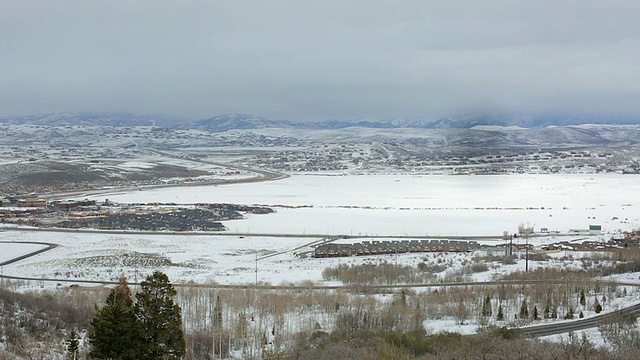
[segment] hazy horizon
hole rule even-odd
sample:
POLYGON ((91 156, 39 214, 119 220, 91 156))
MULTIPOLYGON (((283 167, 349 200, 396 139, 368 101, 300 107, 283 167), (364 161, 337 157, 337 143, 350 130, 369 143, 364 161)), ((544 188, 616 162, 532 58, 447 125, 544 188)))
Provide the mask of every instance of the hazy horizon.
POLYGON ((635 18, 640 6, 636 1, 604 2, 592 0, 559 2, 549 1, 464 0, 455 2, 390 0, 310 3, 288 0, 265 2, 253 0, 228 2, 218 1, 53 1, 35 0, 27 2, 0 0, 0 75, 4 84, 0 91, 0 114, 12 115, 72 112, 98 112, 152 114, 196 120, 228 113, 247 113, 271 119, 301 121, 375 119, 430 119, 474 112, 639 114, 640 66, 635 60, 640 54, 640 26, 635 18))

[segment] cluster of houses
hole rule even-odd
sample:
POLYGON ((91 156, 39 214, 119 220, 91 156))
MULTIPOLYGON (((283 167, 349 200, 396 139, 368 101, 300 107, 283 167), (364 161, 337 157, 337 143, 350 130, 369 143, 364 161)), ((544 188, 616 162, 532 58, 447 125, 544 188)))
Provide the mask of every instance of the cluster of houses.
POLYGON ((16 198, 18 197, 0 197, 0 207, 7 207, 30 208, 42 208, 47 206, 47 201, 36 197, 16 198))
POLYGON ((188 206, 173 204, 113 204, 107 200, 103 203, 97 204, 95 200, 71 200, 48 202, 39 198, 7 199, 3 198, 0 204, 0 222, 18 225, 26 225, 40 227, 52 227, 77 229, 88 228, 111 230, 173 231, 221 231, 227 229, 220 221, 244 218, 241 212, 257 214, 266 214, 274 211, 271 208, 230 204, 196 204, 188 206))
POLYGON ((640 247, 640 229, 635 231, 627 232, 628 231, 623 232, 621 237, 615 237, 610 240, 610 242, 615 244, 623 248, 636 248, 640 247))
POLYGON ((187 209, 168 209, 161 211, 127 212, 121 212, 98 216, 89 216, 75 217, 71 216, 66 220, 55 223, 55 227, 68 228, 91 228, 109 230, 127 230, 131 229, 145 231, 219 231, 227 229, 219 220, 224 219, 231 219, 242 218, 242 215, 232 210, 229 210, 220 215, 214 212, 195 208, 193 209, 185 208, 187 209))
POLYGON ((0 219, 6 222, 12 222, 14 219, 29 216, 40 215, 52 212, 61 211, 69 211, 80 208, 96 207, 96 200, 79 200, 59 201, 50 203, 43 199, 35 197, 25 197, 21 198, 15 197, 7 197, 5 198, 0 198, 0 219))
POLYGON ((475 241, 441 240, 395 240, 391 241, 364 241, 359 243, 345 244, 340 244, 332 243, 319 245, 314 250, 313 257, 318 258, 355 256, 393 254, 415 252, 469 252, 479 249, 480 245, 475 241))

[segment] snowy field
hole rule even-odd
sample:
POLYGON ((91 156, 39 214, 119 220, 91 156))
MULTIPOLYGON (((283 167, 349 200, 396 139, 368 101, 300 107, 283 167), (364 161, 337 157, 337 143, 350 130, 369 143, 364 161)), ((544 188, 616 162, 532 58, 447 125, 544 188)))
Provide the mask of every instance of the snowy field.
MULTIPOLYGON (((13 242, 52 242, 61 246, 2 268, 4 275, 56 280, 40 282, 41 287, 68 285, 77 280, 115 280, 123 275, 135 283, 157 269, 166 272, 174 283, 213 283, 242 285, 256 282, 283 285, 312 281, 320 285, 338 285, 322 279, 322 270, 339 264, 390 263, 415 266, 422 262, 447 265, 445 271, 437 274, 439 280, 447 280, 478 254, 407 254, 321 259, 302 258, 295 256, 328 234, 404 236, 447 235, 501 235, 503 231, 515 233, 520 222, 566 233, 570 229, 586 229, 591 224, 603 225, 604 235, 588 237, 549 236, 529 239, 535 247, 558 241, 605 241, 614 231, 638 229, 640 216, 635 209, 640 205, 640 183, 635 175, 601 175, 423 176, 400 175, 342 176, 296 175, 280 181, 212 186, 167 188, 102 195, 94 199, 130 203, 134 202, 217 203, 257 204, 275 206, 277 214, 248 215, 247 219, 224 222, 230 231, 219 235, 197 235, 181 234, 149 235, 133 232, 122 234, 79 232, 18 231, 7 229, 0 231, 0 262, 36 250, 33 246, 13 242), (294 234, 289 237, 247 236, 238 233, 294 234), (302 237, 295 234, 317 234, 317 237, 302 237)), ((529 263, 530 270, 541 266, 580 269, 583 253, 562 251, 551 255, 549 260, 529 263)), ((521 259, 510 265, 490 263, 488 270, 469 275, 465 281, 488 281, 525 267, 525 261, 521 259)), ((424 325, 431 330, 474 332, 478 324, 456 325, 452 319, 428 320, 424 325)), ((637 287, 630 286, 627 295, 609 303, 606 311, 623 307, 640 299, 637 287)), ((622 281, 639 282, 638 273, 619 277, 622 281)), ((342 242, 369 240, 365 237, 357 240, 338 240, 342 242)))
POLYGON ((241 238, 234 236, 168 235, 164 236, 135 234, 119 235, 75 232, 65 233, 27 232, 7 230, 0 234, 0 260, 7 260, 38 249, 19 243, 14 244, 5 241, 50 242, 60 244, 57 248, 4 267, 4 275, 43 278, 78 280, 100 280, 115 281, 123 274, 134 281, 150 274, 160 268, 168 274, 174 283, 185 282, 235 284, 254 283, 257 256, 258 281, 277 284, 306 280, 320 280, 321 269, 317 269, 318 262, 298 258, 293 255, 295 249, 315 240, 306 238, 241 238), (266 255, 277 255, 261 259, 266 255))
MULTIPOLYGON (((75 232, 61 233, 0 231, 0 241, 33 241, 58 243, 60 247, 6 267, 5 274, 48 278, 114 280, 124 273, 132 278, 161 267, 176 282, 216 282, 226 284, 254 283, 257 256, 258 281, 274 284, 305 281, 321 281, 321 270, 329 265, 353 259, 302 259, 293 255, 302 247, 328 234, 406 236, 443 235, 501 235, 504 230, 515 234, 520 223, 566 232, 570 229, 587 229, 589 224, 601 224, 606 234, 588 238, 595 241, 608 239, 612 231, 637 229, 640 217, 635 209, 640 202, 640 183, 634 175, 598 175, 425 176, 391 175, 357 176, 321 176, 297 175, 284 180, 259 183, 161 189, 104 195, 108 200, 123 202, 175 202, 179 203, 218 202, 279 206, 276 214, 248 215, 247 219, 224 222, 230 231, 218 236, 171 234, 161 236, 132 233, 118 235, 75 232), (236 233, 319 234, 318 238, 242 236, 236 233)), ((9 258, 26 250, 24 245, 0 243, 0 258, 9 258)), ((562 240, 572 241, 576 238, 548 236, 530 241, 536 246, 562 240)), ((401 262, 413 265, 420 261, 421 254, 400 255, 401 262)), ((356 261, 369 261, 364 257, 356 261)))
POLYGON ((46 248, 46 245, 34 244, 18 244, 4 243, 0 243, 0 263, 3 263, 9 260, 46 248))
MULTIPOLYGON (((29 232, 8 230, 0 232, 0 241, 56 242, 60 247, 3 267, 4 275, 56 280, 32 282, 29 287, 52 288, 61 285, 67 286, 78 280, 99 280, 116 281, 122 274, 133 282, 138 282, 155 270, 159 269, 166 273, 174 283, 215 283, 236 285, 253 284, 256 280, 256 264, 257 268, 257 281, 261 284, 285 285, 300 284, 311 281, 319 285, 339 285, 339 282, 323 281, 321 270, 341 264, 378 264, 385 263, 415 266, 421 262, 443 265, 447 269, 437 274, 439 280, 451 281, 449 277, 471 262, 474 256, 483 254, 465 253, 423 253, 319 259, 301 258, 294 255, 316 240, 311 238, 287 238, 187 235, 102 234, 77 232, 63 233, 29 232)), ((529 261, 529 269, 534 270, 538 267, 552 267, 568 269, 580 269, 583 265, 580 258, 592 255, 586 252, 563 251, 551 254, 547 261, 529 261)), ((465 281, 491 281, 511 272, 525 270, 525 260, 519 259, 513 264, 490 263, 487 271, 471 274, 465 281)), ((425 327, 430 331, 453 331, 463 333, 474 333, 479 325, 472 321, 462 326, 452 319, 425 320, 425 327)), ((610 299, 604 311, 610 311, 625 307, 640 300, 639 287, 627 286, 628 295, 610 299)), ((18 256, 36 249, 22 245, 0 242, 0 253, 18 256)), ((618 281, 639 283, 638 274, 628 274, 609 278, 618 281)), ((553 241, 553 237, 529 239, 536 246, 553 241)), ((584 310, 586 317, 595 315, 594 311, 584 310)), ((418 292, 434 290, 427 288, 413 288, 418 292)), ((380 295, 384 298, 391 299, 392 295, 380 295)), ((517 310, 504 308, 512 313, 517 310)), ((550 337, 557 340, 561 337, 550 337)))
MULTIPOLYGON (((417 253, 317 259, 300 257, 295 254, 312 249, 309 245, 320 239, 310 238, 191 235, 148 235, 132 233, 116 235, 105 233, 17 231, 9 230, 0 232, 0 258, 6 260, 40 249, 34 245, 11 242, 52 242, 60 245, 56 248, 4 267, 4 275, 43 279, 72 280, 93 280, 116 281, 122 274, 135 281, 159 269, 168 274, 174 283, 188 283, 253 284, 256 280, 256 265, 258 272, 257 281, 274 285, 298 284, 307 281, 312 281, 322 285, 334 285, 338 283, 322 281, 322 269, 340 264, 387 263, 415 266, 421 262, 440 263, 445 260, 447 270, 437 275, 442 279, 457 271, 477 254, 470 253, 417 253)), ((533 270, 540 266, 549 266, 580 269, 581 263, 579 259, 587 253, 564 251, 550 255, 553 261, 538 262, 530 261, 529 268, 533 270), (561 259, 569 255, 573 260, 561 259)), ((490 266, 489 271, 473 274, 469 281, 488 281, 517 270, 524 270, 525 260, 520 260, 512 265, 490 266)), ((536 247, 556 241, 554 236, 528 239, 536 247)), ((586 238, 563 237, 562 240, 573 241, 586 238)), ((342 244, 364 239, 337 240, 342 244)), ((514 244, 524 243, 523 239, 515 239, 514 244)), ((487 240, 480 243, 495 244, 495 241, 487 240)), ((629 282, 634 282, 634 278, 624 278, 629 282)), ((590 241, 598 237, 588 237, 590 241)))
POLYGON ((609 174, 587 175, 507 175, 485 176, 426 176, 392 175, 339 176, 295 175, 284 180, 262 183, 159 189, 104 195, 94 199, 122 202, 157 202, 196 203, 207 202, 296 206, 305 208, 276 208, 278 214, 251 216, 244 220, 224 223, 233 232, 311 234, 382 235, 498 235, 506 231, 514 233, 520 223, 562 232, 572 229, 586 229, 593 224, 601 225, 605 232, 637 229, 640 224, 640 214, 635 210, 640 204, 640 183, 638 176, 609 174))

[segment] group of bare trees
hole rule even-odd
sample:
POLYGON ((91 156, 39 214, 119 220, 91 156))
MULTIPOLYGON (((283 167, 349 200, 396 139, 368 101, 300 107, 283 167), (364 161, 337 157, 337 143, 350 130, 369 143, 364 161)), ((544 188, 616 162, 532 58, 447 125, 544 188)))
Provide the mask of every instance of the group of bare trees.
MULTIPOLYGON (((545 320, 578 317, 583 313, 612 310, 612 299, 633 294, 637 289, 595 280, 593 271, 534 267, 530 272, 514 272, 495 279, 506 281, 497 285, 435 286, 420 289, 411 287, 388 289, 370 287, 376 284, 396 285, 424 282, 437 283, 438 279, 427 265, 410 266, 383 263, 374 265, 342 265, 323 271, 326 280, 339 280, 350 286, 339 289, 321 289, 309 282, 271 289, 265 288, 223 288, 215 285, 177 284, 175 302, 181 307, 185 344, 184 359, 224 358, 230 354, 242 358, 258 358, 267 354, 278 354, 287 349, 302 351, 296 344, 313 347, 315 340, 328 341, 323 334, 341 334, 352 339, 366 333, 411 333, 429 327, 432 321, 450 321, 458 324, 477 323, 483 328, 520 326, 545 320)), ((19 347, 21 342, 56 343, 50 348, 60 350, 65 338, 71 347, 74 330, 81 340, 94 328, 88 323, 95 313, 94 304, 101 310, 105 305, 105 292, 67 289, 30 295, 36 299, 40 296, 47 301, 24 301, 21 306, 16 299, 28 296, 5 290, 4 299, 0 304, 0 328, 8 350, 25 355, 29 349, 19 347), (46 308, 57 309, 58 318, 66 319, 57 323, 53 314, 48 322, 41 321, 46 308), (29 302, 35 311, 19 310, 29 302), (35 335, 25 336, 25 328, 35 335)), ((632 326, 622 327, 602 325, 601 331, 610 345, 619 347, 630 346, 634 349, 640 348, 640 338, 632 326)), ((409 355, 400 347, 392 344, 378 351, 409 355)), ((612 267, 608 259, 593 260, 589 266, 602 265, 594 271, 612 267)), ((78 348, 80 354, 88 354, 87 341, 79 341, 78 348)), ((582 339, 571 339, 571 346, 578 349, 582 339)), ((463 266, 473 273, 475 262, 469 262, 463 266)), ((143 292, 142 288, 132 286, 132 295, 143 292)), ((497 340, 490 340, 501 346, 508 346, 497 340)), ((344 345, 339 341, 333 344, 338 348, 344 345)))

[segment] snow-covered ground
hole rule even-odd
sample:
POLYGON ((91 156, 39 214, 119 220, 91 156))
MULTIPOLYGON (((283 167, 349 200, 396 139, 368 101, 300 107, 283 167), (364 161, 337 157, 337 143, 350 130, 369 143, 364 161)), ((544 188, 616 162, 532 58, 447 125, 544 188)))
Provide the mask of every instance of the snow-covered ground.
MULTIPOLYGON (((57 248, 4 267, 4 275, 77 280, 117 280, 122 274, 133 280, 140 279, 158 269, 163 269, 175 283, 194 281, 200 283, 246 284, 255 282, 256 254, 258 258, 258 281, 276 284, 307 280, 320 280, 321 267, 318 262, 293 256, 294 249, 315 240, 306 238, 269 238, 263 237, 241 238, 237 236, 167 235, 149 235, 137 234, 115 235, 76 232, 62 233, 8 231, 0 232, 0 241, 52 242, 59 244, 57 248), (285 253, 263 259, 261 257, 279 252, 285 253)), ((30 246, 18 243, 2 242, 0 246, 0 260, 19 256, 37 250, 30 246)))
POLYGON ((14 259, 19 257, 39 250, 47 247, 46 245, 34 244, 25 244, 21 243, 17 244, 4 243, 0 243, 0 263, 3 263, 9 260, 14 259))
POLYGON ((250 216, 244 220, 225 223, 232 232, 370 235, 498 235, 505 231, 515 233, 519 223, 534 225, 537 229, 544 228, 566 232, 570 229, 587 229, 589 225, 600 224, 605 232, 636 229, 640 224, 640 215, 634 208, 640 205, 640 181, 634 175, 599 174, 595 175, 506 175, 484 176, 426 176, 392 175, 339 176, 295 175, 284 180, 252 184, 236 184, 182 188, 156 189, 115 194, 100 195, 97 199, 125 202, 154 202, 158 201, 184 203, 216 202, 294 206, 307 206, 303 208, 277 208, 277 213, 266 216, 250 216))
MULTIPOLYGON (((476 254, 407 254, 325 259, 300 258, 294 254, 327 234, 409 236, 440 235, 500 235, 504 231, 515 233, 520 222, 566 233, 569 229, 586 229, 591 224, 603 225, 604 235, 588 237, 559 237, 551 236, 528 239, 535 247, 558 241, 607 240, 613 231, 638 229, 640 216, 635 209, 640 203, 640 183, 635 175, 601 175, 422 176, 398 175, 347 176, 320 176, 298 175, 280 181, 212 186, 158 189, 101 195, 96 199, 120 202, 233 203, 278 206, 276 214, 248 215, 247 219, 224 222, 230 231, 220 235, 198 235, 180 234, 150 235, 134 232, 123 234, 93 233, 80 231, 59 233, 6 230, 0 232, 0 262, 33 251, 33 247, 11 242, 51 242, 61 245, 54 249, 4 267, 4 275, 62 279, 48 285, 67 280, 115 280, 123 275, 136 282, 157 269, 166 272, 174 283, 195 283, 248 284, 257 281, 277 285, 310 281, 331 286, 337 283, 323 281, 322 270, 342 263, 353 264, 389 262, 414 266, 421 262, 444 262, 448 268, 437 276, 442 279, 469 263, 476 254), (240 235, 244 233, 316 234, 321 237, 274 237, 240 235)), ((583 253, 564 251, 555 254, 547 261, 529 263, 530 270, 542 266, 580 269, 583 253)), ((510 272, 524 269, 525 263, 521 258, 514 265, 489 264, 489 270, 469 275, 471 281, 487 281, 510 272)), ((452 319, 428 320, 424 325, 433 331, 446 330, 466 333, 475 331, 477 324, 456 325, 452 319)), ((608 311, 623 307, 640 299, 635 287, 629 287, 628 294, 608 303, 608 311)), ((638 282, 638 273, 617 277, 619 281, 638 282)))
MULTIPOLYGON (((73 260, 90 256, 117 257, 128 251, 160 257, 148 264, 159 264, 166 260, 181 266, 171 266, 174 281, 242 283, 255 281, 255 252, 259 256, 277 252, 285 253, 258 261, 259 280, 275 284, 307 280, 320 281, 320 270, 339 259, 300 259, 293 255, 295 249, 318 238, 287 237, 240 237, 239 233, 268 233, 283 234, 424 236, 429 235, 500 235, 505 231, 516 233, 518 224, 522 223, 564 232, 570 229, 586 229, 591 224, 603 225, 604 235, 587 238, 591 240, 607 240, 613 231, 637 229, 640 217, 635 209, 640 203, 640 183, 637 176, 605 174, 597 175, 432 176, 388 175, 354 176, 321 176, 299 175, 271 182, 194 187, 177 187, 101 195, 99 199, 123 202, 173 202, 180 203, 221 202, 243 204, 281 205, 274 214, 248 215, 246 219, 225 221, 229 231, 220 236, 169 234, 162 236, 138 234, 114 235, 77 232, 65 233, 0 232, 0 241, 36 241, 57 243, 63 246, 5 268, 5 274, 33 274, 38 278, 54 272, 66 273, 65 268, 83 268, 73 260)), ((133 271, 111 259, 106 266, 92 265, 89 270, 97 279, 116 279, 122 272, 133 271)), ((529 239, 536 246, 561 240, 573 241, 584 237, 549 237, 529 239)), ((11 257, 18 245, 0 244, 0 258, 11 257)), ((415 265, 420 255, 401 255, 407 262, 415 265)))

